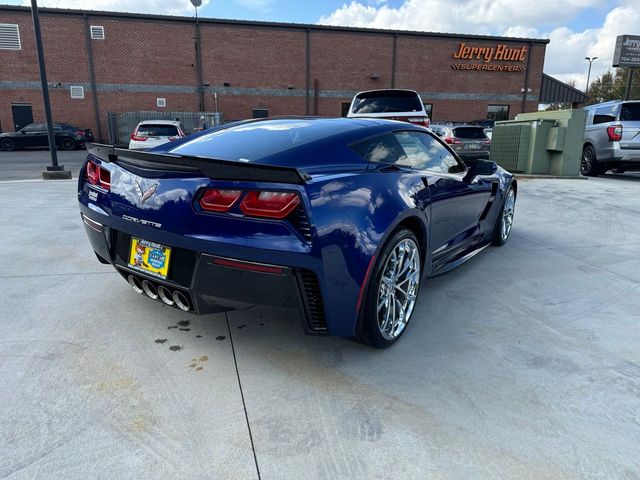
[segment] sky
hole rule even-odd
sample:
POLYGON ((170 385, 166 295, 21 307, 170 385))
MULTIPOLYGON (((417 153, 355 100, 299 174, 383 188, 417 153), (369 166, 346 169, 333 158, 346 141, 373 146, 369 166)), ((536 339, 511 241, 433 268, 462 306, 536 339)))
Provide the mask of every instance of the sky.
MULTIPOLYGON (((640 35, 640 0, 353 0, 349 2, 334 0, 202 0, 203 4, 199 9, 199 15, 207 17, 350 26, 470 34, 480 34, 550 39, 546 54, 544 72, 563 81, 574 80, 578 88, 585 90, 588 64, 584 57, 599 57, 593 62, 591 80, 611 68, 616 36, 622 34, 640 35)), ((38 0, 41 6, 191 16, 195 12, 189 0, 147 0, 140 2, 128 0, 94 0, 89 3, 84 0, 38 0)), ((0 0, 2 3, 30 5, 29 0, 0 0)))

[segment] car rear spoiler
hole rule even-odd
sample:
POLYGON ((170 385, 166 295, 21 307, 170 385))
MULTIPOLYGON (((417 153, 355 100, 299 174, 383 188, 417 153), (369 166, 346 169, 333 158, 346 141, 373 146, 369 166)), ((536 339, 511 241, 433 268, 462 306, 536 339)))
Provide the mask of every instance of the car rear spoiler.
POLYGON ((87 150, 90 154, 105 162, 121 164, 126 167, 128 165, 142 169, 188 172, 201 173, 209 178, 223 180, 257 181, 302 184, 311 178, 308 174, 295 168, 235 161, 213 159, 193 156, 183 156, 115 148, 114 146, 95 143, 88 143, 87 150))

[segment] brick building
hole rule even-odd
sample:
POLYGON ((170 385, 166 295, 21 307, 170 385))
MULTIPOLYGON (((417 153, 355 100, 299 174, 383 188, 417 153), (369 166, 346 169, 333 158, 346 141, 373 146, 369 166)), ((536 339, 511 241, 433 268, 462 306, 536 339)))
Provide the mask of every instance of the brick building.
MULTIPOLYGON (((150 110, 192 111, 214 111, 214 93, 219 111, 229 120, 265 115, 307 114, 339 117, 356 91, 381 88, 410 88, 419 92, 434 121, 478 119, 496 115, 511 118, 523 111, 537 111, 547 40, 382 30, 210 19, 200 19, 197 25, 194 18, 42 8, 40 17, 54 120, 92 128, 102 140, 107 138, 106 112, 150 110)), ((37 59, 29 7, 0 6, 0 127, 6 131, 14 129, 30 111, 35 122, 44 120, 37 59)))

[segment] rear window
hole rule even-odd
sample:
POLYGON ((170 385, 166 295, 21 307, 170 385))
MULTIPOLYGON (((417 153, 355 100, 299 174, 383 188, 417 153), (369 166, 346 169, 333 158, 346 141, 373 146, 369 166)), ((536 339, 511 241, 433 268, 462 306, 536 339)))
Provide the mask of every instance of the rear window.
POLYGON ((152 124, 143 124, 138 127, 137 132, 138 136, 178 136, 178 131, 176 125, 152 124))
POLYGON ((459 127, 454 129, 454 137, 462 139, 483 139, 487 138, 482 127, 459 127))
POLYGON ((640 103, 627 103, 622 105, 620 116, 620 121, 640 121, 640 103))
POLYGON ((388 92, 366 92, 359 95, 355 98, 351 113, 357 113, 361 114, 368 113, 382 113, 405 112, 422 112, 422 105, 418 95, 412 92, 396 92, 390 91, 388 92))

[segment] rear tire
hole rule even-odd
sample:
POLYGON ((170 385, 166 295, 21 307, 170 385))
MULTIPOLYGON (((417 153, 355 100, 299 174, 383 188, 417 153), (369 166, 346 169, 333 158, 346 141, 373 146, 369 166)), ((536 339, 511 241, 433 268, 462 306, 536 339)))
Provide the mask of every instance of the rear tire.
POLYGON ((598 164, 594 148, 590 145, 585 145, 583 149, 580 166, 580 173, 585 176, 590 176, 595 177, 599 175, 604 172, 604 169, 598 164))
POLYGON ((16 146, 14 141, 13 140, 9 138, 5 138, 0 141, 0 150, 7 151, 11 151, 15 150, 16 146))
POLYGON ((421 253, 419 243, 413 232, 403 227, 394 233, 382 249, 378 257, 370 279, 364 306, 361 330, 359 339, 364 343, 379 348, 386 348, 394 344, 404 332, 412 316, 420 285, 421 277, 421 253))
POLYGON ((60 143, 61 149, 67 151, 75 150, 76 148, 76 143, 73 139, 69 138, 63 138, 60 143))

